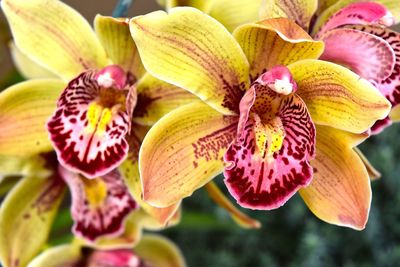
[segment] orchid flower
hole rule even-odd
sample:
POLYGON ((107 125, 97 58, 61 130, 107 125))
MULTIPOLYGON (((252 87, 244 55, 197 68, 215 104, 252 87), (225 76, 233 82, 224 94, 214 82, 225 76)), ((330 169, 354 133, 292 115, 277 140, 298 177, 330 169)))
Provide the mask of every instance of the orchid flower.
POLYGON ((273 209, 282 205, 300 189, 305 202, 318 217, 328 222, 358 229, 364 228, 368 215, 371 197, 370 184, 367 172, 361 160, 352 148, 369 135, 364 132, 377 120, 383 118, 389 113, 390 103, 368 82, 344 67, 328 62, 316 60, 323 51, 323 43, 312 39, 308 34, 293 22, 283 18, 242 25, 234 31, 233 36, 218 22, 202 12, 190 7, 176 7, 168 13, 160 11, 133 18, 130 22, 130 29, 145 67, 153 76, 183 88, 198 96, 203 101, 186 105, 176 109, 162 118, 153 126, 145 137, 139 153, 139 167, 142 181, 144 201, 156 207, 165 207, 178 202, 207 183, 218 174, 224 171, 225 183, 232 195, 241 206, 253 209, 273 209))
MULTIPOLYGON (((145 72, 130 34, 127 19, 116 19, 98 15, 95 20, 95 33, 80 14, 61 2, 54 0, 42 0, 26 1, 5 0, 0 3, 10 25, 15 43, 12 47, 15 61, 24 74, 31 78, 43 77, 16 84, 0 93, 0 156, 4 162, 24 162, 8 165, 17 168, 8 173, 2 168, 3 175, 19 173, 25 176, 10 193, 2 206, 1 229, 9 229, 10 234, 22 233, 21 241, 25 242, 24 238, 38 235, 37 244, 26 250, 22 249, 30 242, 7 245, 2 247, 3 259, 12 259, 17 256, 9 252, 30 254, 40 248, 47 236, 62 197, 66 182, 72 195, 71 211, 74 222, 73 233, 92 242, 121 234, 129 215, 139 206, 165 226, 177 213, 179 204, 160 209, 149 206, 140 199, 141 189, 137 167, 137 160, 141 139, 149 126, 177 106, 194 101, 194 97, 188 92, 156 79, 145 72), (32 206, 26 205, 18 215, 8 210, 22 201, 18 198, 20 190, 27 190, 36 183, 37 187, 30 198, 32 206), (42 230, 35 233, 35 227, 42 226, 42 230), (122 165, 126 166, 120 170, 116 168, 122 165), (34 231, 28 235, 25 230, 34 231), (38 219, 47 216, 43 221, 38 219)), ((8 235, 1 235, 1 242, 9 243, 8 235)))
MULTIPOLYGON (((393 25, 396 19, 400 19, 400 7, 396 1, 383 0, 378 3, 349 0, 344 0, 333 2, 312 0, 306 1, 307 5, 297 0, 288 6, 286 2, 278 0, 269 0, 264 2, 260 13, 262 18, 287 17, 294 20, 305 29, 309 31, 316 40, 322 40, 325 44, 325 49, 320 59, 338 63, 351 69, 362 77, 372 82, 385 97, 391 102, 393 107, 400 103, 400 55, 399 51, 400 45, 400 34, 388 28, 393 25), (315 23, 311 20, 316 13, 315 23), (319 10, 316 9, 319 4, 319 10)), ((391 123, 390 117, 386 117, 375 124, 371 129, 373 134, 377 134, 391 123)))
POLYGON ((119 267, 185 267, 186 264, 181 252, 177 246, 169 240, 157 235, 145 235, 134 249, 120 249, 104 250, 92 249, 80 246, 75 243, 69 244, 61 245, 47 249, 29 263, 27 267, 74 267, 78 266, 83 267, 102 267, 106 266, 119 267))

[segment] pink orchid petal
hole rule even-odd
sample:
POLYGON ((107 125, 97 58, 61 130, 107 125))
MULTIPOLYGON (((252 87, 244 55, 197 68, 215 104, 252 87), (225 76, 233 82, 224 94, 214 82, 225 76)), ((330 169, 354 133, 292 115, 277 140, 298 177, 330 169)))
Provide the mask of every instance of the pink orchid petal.
MULTIPOLYGON (((300 188, 309 184, 312 177, 312 168, 308 161, 314 157, 315 128, 305 105, 301 99, 294 94, 287 96, 280 96, 267 86, 256 83, 247 91, 240 104, 241 115, 238 127, 238 137, 229 147, 224 157, 227 166, 224 171, 225 181, 227 188, 240 205, 247 208, 268 210, 280 207, 300 188), (257 146, 256 134, 257 114, 261 114, 260 119, 275 130, 280 126, 284 128, 284 138, 281 148, 270 155, 266 152, 263 156, 257 146), (273 107, 277 105, 276 101, 279 101, 276 111, 273 107)), ((273 143, 266 143, 267 147, 273 146, 273 143)))
POLYGON ((97 250, 92 253, 87 261, 87 267, 104 267, 108 266, 117 267, 139 267, 146 266, 142 264, 144 264, 138 256, 134 254, 132 250, 119 249, 121 250, 103 250, 105 251, 97 250))
POLYGON ((389 43, 383 39, 372 34, 357 30, 345 28, 338 29, 334 29, 327 32, 320 38, 325 44, 325 50, 321 57, 322 60, 330 61, 350 67, 351 69, 362 77, 368 80, 372 80, 378 83, 387 78, 392 74, 396 61, 394 52, 389 43))
POLYGON ((112 171, 106 175, 92 179, 88 179, 76 173, 72 172, 59 165, 59 172, 69 187, 71 192, 72 200, 71 214, 74 221, 73 232, 77 235, 87 239, 93 241, 102 236, 116 236, 122 233, 124 229, 124 222, 130 212, 137 208, 138 206, 129 193, 127 188, 123 182, 122 178, 117 170, 112 171))
POLYGON ((386 119, 376 121, 376 122, 371 128, 371 134, 374 135, 380 134, 384 129, 393 124, 390 118, 388 117, 384 118, 386 119))
POLYGON ((382 4, 371 2, 357 2, 349 5, 341 9, 329 18, 329 19, 321 28, 317 36, 320 36, 327 31, 336 28, 346 25, 359 24, 365 25, 376 24, 382 25, 388 27, 394 24, 394 18, 390 13, 382 4))
MULTIPOLYGON (((130 130, 130 124, 132 111, 136 101, 136 95, 130 88, 127 99, 128 106, 124 109, 120 109, 108 108, 110 116, 100 129, 102 115, 97 118, 93 119, 94 123, 89 123, 90 109, 91 105, 96 102, 100 94, 101 90, 114 90, 99 86, 96 80, 96 72, 92 71, 88 71, 83 73, 75 79, 71 81, 60 97, 57 109, 48 122, 47 127, 59 160, 62 165, 69 169, 83 174, 89 178, 103 175, 118 166, 126 157, 128 150, 128 146, 125 136, 130 130)), ((100 112, 104 111, 102 104, 98 105, 100 112)))

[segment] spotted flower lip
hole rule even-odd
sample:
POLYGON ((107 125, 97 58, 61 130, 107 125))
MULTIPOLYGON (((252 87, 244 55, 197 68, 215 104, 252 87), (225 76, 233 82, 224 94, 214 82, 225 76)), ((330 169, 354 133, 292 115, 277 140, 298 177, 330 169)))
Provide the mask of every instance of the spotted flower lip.
POLYGON ((267 20, 242 25, 234 31, 233 36, 219 23, 200 11, 187 7, 171 8, 168 14, 160 11, 133 18, 130 22, 130 30, 146 68, 153 76, 186 89, 204 101, 180 107, 165 116, 152 127, 144 139, 139 154, 139 168, 142 180, 144 201, 157 207, 164 207, 180 201, 208 182, 218 174, 224 172, 226 185, 239 204, 251 209, 272 209, 281 206, 300 188, 306 202, 319 217, 328 222, 360 229, 364 227, 367 220, 371 194, 369 180, 362 162, 351 148, 365 136, 364 132, 377 120, 387 116, 390 106, 389 102, 377 92, 372 84, 345 68, 332 63, 316 60, 323 52, 323 43, 312 39, 308 34, 293 22, 283 18, 267 20), (349 173, 346 167, 347 161, 351 161, 353 168, 349 173), (328 139, 332 147, 323 146, 328 139), (333 179, 335 183, 327 183, 326 179, 333 179))
POLYGON ((106 174, 115 168, 126 158, 129 148, 125 136, 130 132, 133 110, 136 103, 136 89, 134 85, 127 83, 127 75, 120 67, 113 65, 98 71, 86 71, 70 82, 58 100, 57 109, 46 125, 60 162, 66 167, 83 174, 88 178, 92 178, 106 174))

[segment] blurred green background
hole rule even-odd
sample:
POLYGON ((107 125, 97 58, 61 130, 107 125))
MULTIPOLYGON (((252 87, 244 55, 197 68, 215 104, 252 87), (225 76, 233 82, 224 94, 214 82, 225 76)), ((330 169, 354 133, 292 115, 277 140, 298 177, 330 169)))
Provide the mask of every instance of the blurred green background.
MULTIPOLYGON (((361 149, 382 174, 382 179, 373 182, 373 198, 369 222, 365 230, 360 232, 327 224, 316 218, 306 207, 299 196, 294 197, 284 206, 277 210, 268 212, 250 211, 246 212, 261 221, 264 226, 259 230, 244 230, 235 225, 227 213, 212 202, 204 190, 197 191, 193 196, 183 202, 184 211, 181 224, 162 233, 174 240, 183 251, 189 267, 220 266, 238 267, 253 266, 302 266, 307 267, 332 266, 359 267, 380 266, 385 267, 400 266, 400 179, 399 175, 400 171, 400 125, 393 125, 378 136, 374 136, 361 145, 361 149)), ((2 14, 0 20, 0 90, 22 79, 13 67, 7 49, 7 44, 10 39, 8 27, 2 14)), ((65 2, 75 8, 91 21, 97 12, 106 15, 111 14, 116 1, 104 0, 88 0, 84 1, 70 0, 65 2)), ((160 8, 153 0, 136 0, 130 15, 143 14, 160 8)), ((60 233, 70 229, 70 219, 67 211, 57 219, 53 236, 59 237, 60 233)), ((67 241, 69 236, 56 239, 56 243, 67 241)), ((223 189, 222 177, 218 177, 216 180, 223 189)))

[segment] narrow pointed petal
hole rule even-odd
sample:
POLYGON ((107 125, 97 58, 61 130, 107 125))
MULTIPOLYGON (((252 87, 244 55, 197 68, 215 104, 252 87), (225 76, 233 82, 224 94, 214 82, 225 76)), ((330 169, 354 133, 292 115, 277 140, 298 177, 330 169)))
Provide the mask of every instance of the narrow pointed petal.
POLYGON ((316 159, 311 163, 314 168, 314 177, 310 185, 306 188, 300 190, 300 194, 309 208, 318 218, 329 223, 352 228, 358 230, 362 230, 367 223, 371 200, 371 193, 370 180, 366 169, 363 162, 353 149, 354 144, 350 143, 349 133, 341 131, 329 127, 317 126, 317 148, 316 159))
POLYGON ((246 24, 236 29, 233 34, 245 53, 250 63, 250 75, 253 81, 263 73, 277 65, 288 65, 302 59, 316 59, 322 54, 324 47, 323 41, 315 41, 301 28, 293 22, 287 19, 280 18, 276 19, 265 20, 258 23, 246 24))
POLYGON ((96 34, 104 48, 108 56, 114 64, 121 66, 125 71, 130 73, 134 76, 134 80, 138 80, 144 75, 145 71, 135 44, 130 34, 129 27, 129 19, 116 18, 98 15, 95 18, 94 25, 96 34))
POLYGON ((61 80, 33 80, 17 84, 8 88, 0 93, 0 154, 3 155, 28 157, 43 152, 53 150, 47 134, 45 125, 48 118, 55 110, 57 99, 65 85, 61 80))
POLYGON ((395 53, 389 43, 383 39, 367 32, 351 29, 340 28, 331 30, 322 35, 321 39, 325 44, 325 49, 320 59, 340 64, 349 68, 365 79, 379 83, 387 78, 392 74, 396 61, 395 53))
POLYGON ((53 73, 41 66, 26 55, 21 52, 20 49, 17 48, 13 42, 9 42, 9 47, 13 62, 19 73, 23 76, 28 79, 45 78, 57 78, 57 76, 53 73))
POLYGON ((90 241, 94 241, 101 236, 115 237, 122 233, 124 229, 125 221, 130 212, 137 208, 137 204, 130 195, 118 171, 113 171, 103 176, 92 179, 88 179, 78 174, 72 172, 60 166, 59 171, 63 178, 70 188, 72 200, 71 214, 74 221, 73 233, 90 241))
POLYGON ((138 101, 134 111, 134 121, 143 125, 152 125, 158 121, 161 117, 180 106, 198 101, 200 101, 199 98, 185 90, 162 81, 152 76, 151 74, 147 73, 137 84, 138 101))
POLYGON ((233 205, 231 201, 227 198, 214 182, 210 182, 205 185, 205 190, 206 189, 211 199, 216 202, 219 206, 227 211, 235 222, 240 226, 244 228, 253 229, 258 229, 261 227, 261 223, 257 220, 253 219, 241 211, 233 205))
POLYGON ((244 89, 248 87, 248 62, 240 47, 234 39, 222 25, 207 15, 193 8, 185 7, 178 7, 170 10, 169 15, 162 11, 154 12, 144 16, 140 16, 132 19, 130 25, 132 36, 136 43, 146 69, 155 77, 187 90, 198 96, 216 110, 224 114, 235 114, 244 89))
POLYGON ((47 241, 50 230, 57 211, 64 194, 64 184, 61 179, 55 176, 44 178, 40 178, 33 176, 29 176, 22 179, 11 191, 6 197, 2 204, 0 211, 0 255, 2 266, 11 267, 23 267, 40 251, 47 241))
POLYGON ((47 123, 47 128, 52 142, 57 153, 58 159, 62 165, 70 169, 83 174, 89 178, 103 175, 114 169, 125 159, 128 149, 128 142, 124 139, 130 128, 130 111, 128 106, 125 111, 118 109, 108 108, 94 102, 102 89, 95 80, 96 72, 92 71, 88 71, 83 73, 69 83, 58 100, 57 109, 47 123))
MULTIPOLYGON (((226 186, 231 194, 242 207, 253 209, 268 210, 275 209, 283 205, 302 187, 306 186, 310 183, 313 171, 308 161, 314 157, 315 135, 315 128, 305 105, 296 95, 291 95, 282 99, 276 111, 272 112, 261 112, 257 114, 272 114, 266 119, 261 118, 263 128, 257 127, 261 124, 254 115, 241 117, 238 129, 238 136, 228 149, 224 157, 226 164, 224 172, 226 186), (259 140, 263 141, 260 146, 259 140)), ((254 94, 268 96, 272 90, 267 87, 257 87, 253 86, 246 94, 254 94)), ((258 99, 259 103, 255 102, 253 108, 268 108, 273 105, 264 98, 258 99)), ((241 116, 245 112, 242 108, 245 104, 241 101, 241 116)))
POLYGON ((325 125, 355 133, 361 133, 369 129, 377 120, 385 118, 389 113, 391 105, 372 84, 358 76, 348 69, 333 63, 317 60, 303 60, 290 65, 288 67, 297 83, 298 87, 297 93, 305 102, 315 124, 325 125))
POLYGON ((81 253, 81 248, 72 244, 62 245, 54 247, 47 249, 31 261, 27 266, 28 267, 73 267, 78 266, 83 260, 83 256, 81 253))
POLYGON ((231 32, 239 26, 248 23, 258 21, 259 17, 259 11, 262 4, 262 0, 247 0, 245 3, 241 0, 217 0, 219 1, 214 1, 208 13, 211 16, 216 19, 221 23, 231 32))
POLYGON ((180 205, 179 207, 173 215, 169 220, 167 224, 162 224, 151 215, 143 209, 141 209, 133 213, 133 218, 143 229, 151 231, 158 231, 163 230, 167 228, 175 226, 179 224, 181 220, 182 214, 182 210, 180 205))
POLYGON ((149 263, 150 266, 163 267, 186 267, 186 263, 181 251, 176 245, 166 238, 159 235, 152 234, 144 235, 141 241, 134 249, 135 253, 146 263, 149 263))
POLYGON ((108 63, 104 49, 101 46, 90 26, 83 17, 70 7, 60 1, 34 0, 30 1, 18 0, 5 0, 0 2, 2 9, 10 25, 14 40, 18 48, 25 54, 51 71, 60 76, 67 81, 74 77, 78 74, 87 69, 104 67, 108 63))
POLYGON ((396 105, 391 111, 389 115, 390 119, 394 122, 399 122, 400 120, 400 105, 396 105))
POLYGON ((263 19, 278 18, 282 17, 291 19, 298 25, 307 31, 310 25, 311 19, 317 9, 318 5, 318 0, 296 0, 292 1, 276 0, 264 0, 262 6, 260 10, 260 18, 263 19))
POLYGON ((357 2, 353 0, 343 0, 345 1, 340 1, 323 12, 318 18, 313 29, 313 34, 321 35, 326 31, 346 25, 358 24, 367 25, 380 25, 388 27, 394 24, 394 19, 391 13, 381 4, 373 2, 357 2))
POLYGON ((160 224, 163 226, 167 225, 178 209, 181 203, 175 203, 169 206, 161 208, 151 206, 146 202, 142 200, 143 195, 143 191, 139 171, 138 163, 138 159, 139 149, 141 142, 140 138, 137 137, 136 126, 133 132, 128 139, 130 148, 127 159, 120 165, 119 169, 124 180, 131 194, 140 207, 144 210, 160 224))
POLYGON ((189 196, 197 189, 203 186, 223 170, 223 164, 222 157, 228 147, 233 140, 236 132, 237 116, 223 116, 204 103, 193 103, 179 108, 169 113, 153 126, 143 141, 139 156, 139 168, 143 186, 144 200, 150 204, 159 207, 166 207, 178 202, 183 198, 189 196))
POLYGON ((354 151, 356 152, 359 157, 363 162, 368 173, 371 181, 377 180, 377 179, 381 178, 382 175, 381 174, 369 161, 366 156, 362 153, 360 149, 356 147, 354 147, 354 151))

